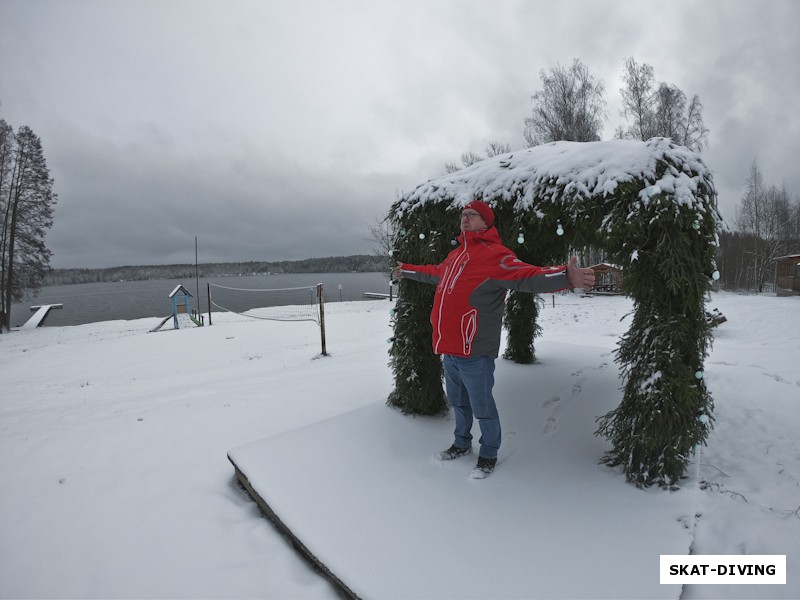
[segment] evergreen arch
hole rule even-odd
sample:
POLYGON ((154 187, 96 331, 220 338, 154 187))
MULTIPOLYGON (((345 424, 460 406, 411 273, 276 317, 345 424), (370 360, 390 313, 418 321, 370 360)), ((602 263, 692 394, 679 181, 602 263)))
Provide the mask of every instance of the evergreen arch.
MULTIPOLYGON (((705 443, 713 420, 713 402, 703 379, 704 365, 713 336, 705 315, 705 299, 712 277, 717 277, 715 259, 721 222, 712 175, 697 154, 662 137, 646 141, 556 142, 490 158, 469 167, 422 184, 393 203, 389 217, 396 232, 392 252, 395 260, 418 264, 440 263, 454 245, 461 207, 477 198, 492 205, 502 241, 524 261, 539 265, 564 264, 570 248, 597 247, 625 270, 625 291, 634 301, 631 328, 623 335, 615 352, 624 391, 619 407, 599 418, 596 434, 607 437, 613 445, 601 461, 611 466, 621 465, 629 482, 641 487, 657 484, 673 488, 684 474, 695 447, 705 443)), ((410 414, 440 415, 448 410, 442 386, 443 373, 440 358, 432 353, 429 317, 435 288, 403 280, 399 284, 390 361, 396 385, 387 402, 410 414)), ((518 362, 532 362, 538 308, 536 300, 528 294, 511 294, 503 321, 508 331, 505 357, 518 362)))

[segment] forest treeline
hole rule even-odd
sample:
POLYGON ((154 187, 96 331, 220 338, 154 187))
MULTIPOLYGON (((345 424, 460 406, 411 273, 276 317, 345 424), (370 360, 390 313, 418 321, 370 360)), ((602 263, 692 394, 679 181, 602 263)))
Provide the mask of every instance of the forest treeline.
POLYGON ((386 270, 386 257, 370 255, 353 255, 340 257, 312 258, 294 261, 279 261, 275 262, 257 261, 218 263, 188 264, 124 266, 107 268, 80 268, 54 269, 45 276, 44 285, 53 285, 144 280, 194 278, 197 270, 197 275, 202 278, 213 277, 280 274, 315 273, 381 272, 386 270))

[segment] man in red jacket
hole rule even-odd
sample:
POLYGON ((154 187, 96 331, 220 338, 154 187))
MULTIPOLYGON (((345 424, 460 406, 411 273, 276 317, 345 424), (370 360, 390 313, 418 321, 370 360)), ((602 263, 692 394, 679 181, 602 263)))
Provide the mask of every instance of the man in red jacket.
POLYGON ((450 460, 472 453, 472 429, 473 417, 478 419, 481 432, 479 458, 469 477, 484 478, 494 470, 501 441, 501 426, 493 394, 495 360, 499 353, 503 311, 508 290, 532 293, 547 293, 569 288, 591 289, 594 283, 594 272, 590 269, 577 268, 574 256, 565 267, 539 267, 521 262, 513 252, 504 246, 494 225, 494 213, 489 205, 481 201, 472 201, 461 212, 460 244, 440 265, 417 265, 398 263, 394 273, 396 279, 404 278, 437 285, 431 316, 434 352, 443 355, 446 393, 455 415, 454 444, 438 455, 441 460, 450 460))

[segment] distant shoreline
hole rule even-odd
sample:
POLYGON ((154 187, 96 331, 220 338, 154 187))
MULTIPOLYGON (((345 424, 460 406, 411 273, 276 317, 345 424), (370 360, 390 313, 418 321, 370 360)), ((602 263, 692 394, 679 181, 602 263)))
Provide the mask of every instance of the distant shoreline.
POLYGON ((215 277, 233 277, 290 274, 333 273, 389 273, 389 258, 373 255, 353 255, 342 257, 313 258, 294 261, 257 261, 214 263, 155 265, 140 265, 98 268, 64 268, 54 269, 44 277, 43 286, 52 286, 68 284, 161 280, 172 279, 187 279, 215 277))

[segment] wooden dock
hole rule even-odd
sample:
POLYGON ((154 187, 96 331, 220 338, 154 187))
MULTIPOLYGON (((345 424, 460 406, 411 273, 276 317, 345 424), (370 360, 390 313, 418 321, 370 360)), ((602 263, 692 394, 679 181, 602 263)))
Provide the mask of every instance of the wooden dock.
POLYGON ((34 329, 37 327, 42 326, 51 309, 62 309, 64 304, 46 304, 48 305, 32 306, 30 307, 31 311, 35 311, 35 313, 20 329, 34 329))

